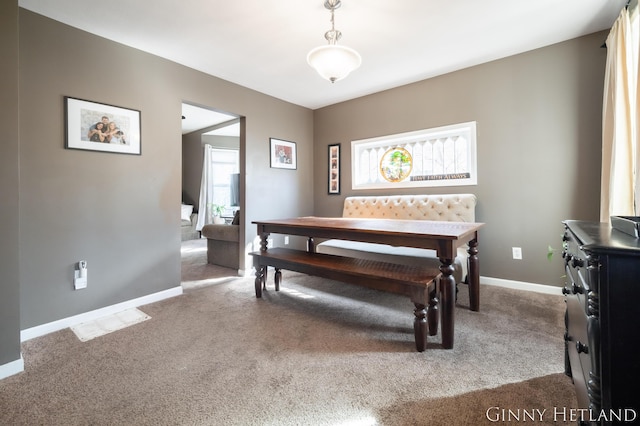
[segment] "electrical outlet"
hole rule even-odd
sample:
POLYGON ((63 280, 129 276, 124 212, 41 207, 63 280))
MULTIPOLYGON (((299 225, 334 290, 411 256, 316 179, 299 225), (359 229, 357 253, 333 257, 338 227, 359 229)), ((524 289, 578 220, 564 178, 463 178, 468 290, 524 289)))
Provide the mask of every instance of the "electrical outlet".
POLYGON ((512 247, 513 260, 514 259, 521 260, 522 258, 522 249, 519 247, 512 247))
POLYGON ((287 245, 289 244, 289 236, 284 236, 284 244, 287 245))

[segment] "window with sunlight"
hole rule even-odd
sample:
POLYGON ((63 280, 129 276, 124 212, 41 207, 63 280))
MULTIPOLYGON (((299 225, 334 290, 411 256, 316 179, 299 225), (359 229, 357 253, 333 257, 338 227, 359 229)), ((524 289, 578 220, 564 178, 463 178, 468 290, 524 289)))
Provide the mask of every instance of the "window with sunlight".
POLYGON ((209 184, 213 189, 213 204, 224 205, 229 211, 233 207, 237 207, 239 202, 238 189, 239 157, 239 150, 227 149, 212 148, 211 165, 211 178, 209 184))
POLYGON ((223 221, 225 217, 231 217, 233 213, 239 206, 239 150, 233 149, 214 148, 210 144, 205 144, 199 203, 199 212, 196 230, 200 231, 204 225, 215 222, 214 217, 223 221), (217 209, 222 205, 222 212, 217 209))

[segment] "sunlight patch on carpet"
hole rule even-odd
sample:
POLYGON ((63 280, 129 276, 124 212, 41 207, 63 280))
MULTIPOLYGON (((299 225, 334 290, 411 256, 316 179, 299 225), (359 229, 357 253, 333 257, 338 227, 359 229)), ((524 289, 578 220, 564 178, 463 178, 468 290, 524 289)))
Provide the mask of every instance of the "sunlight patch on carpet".
POLYGON ((238 278, 237 276, 230 276, 226 277, 213 278, 200 280, 182 281, 181 284, 184 290, 196 289, 216 284, 221 284, 225 283, 230 282, 238 278))
POLYGON ((190 246, 182 246, 181 249, 181 254, 190 253, 202 253, 207 251, 207 247, 205 246, 200 247, 196 246, 188 247, 190 246))
POLYGON ((123 311, 74 326, 70 327, 71 329, 81 341, 85 342, 95 338, 127 327, 150 319, 151 317, 136 308, 132 308, 123 311))
POLYGON ((315 296, 307 294, 304 293, 294 289, 288 288, 283 288, 280 290, 284 293, 287 293, 292 295, 293 296, 304 299, 308 299, 315 298, 315 296))

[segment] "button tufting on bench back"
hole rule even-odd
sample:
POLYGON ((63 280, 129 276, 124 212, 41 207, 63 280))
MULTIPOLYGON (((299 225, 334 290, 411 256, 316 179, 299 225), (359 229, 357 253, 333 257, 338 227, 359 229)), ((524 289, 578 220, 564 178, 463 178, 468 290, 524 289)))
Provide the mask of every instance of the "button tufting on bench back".
POLYGON ((476 196, 472 194, 436 194, 430 195, 365 196, 347 197, 344 202, 343 217, 358 218, 376 218, 422 220, 457 221, 462 222, 475 222, 475 216, 476 196))

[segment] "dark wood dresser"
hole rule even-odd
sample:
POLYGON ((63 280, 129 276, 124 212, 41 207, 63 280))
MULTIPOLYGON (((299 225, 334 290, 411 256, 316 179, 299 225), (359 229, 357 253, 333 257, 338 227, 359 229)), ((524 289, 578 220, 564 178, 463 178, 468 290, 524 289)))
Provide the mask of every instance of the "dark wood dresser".
POLYGON ((564 221, 563 254, 566 267, 566 284, 563 292, 566 296, 565 371, 573 379, 580 408, 589 408, 590 412, 582 416, 585 424, 615 424, 630 423, 640 423, 640 240, 613 228, 607 223, 576 221, 564 221), (617 419, 618 414, 622 416, 622 422, 617 419))

